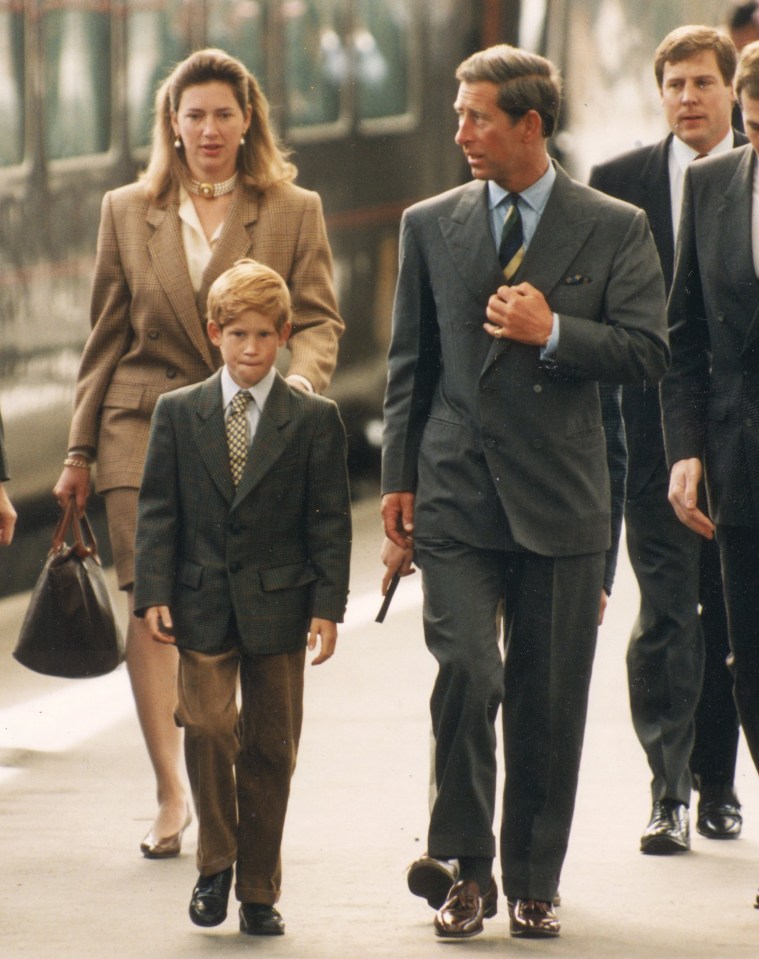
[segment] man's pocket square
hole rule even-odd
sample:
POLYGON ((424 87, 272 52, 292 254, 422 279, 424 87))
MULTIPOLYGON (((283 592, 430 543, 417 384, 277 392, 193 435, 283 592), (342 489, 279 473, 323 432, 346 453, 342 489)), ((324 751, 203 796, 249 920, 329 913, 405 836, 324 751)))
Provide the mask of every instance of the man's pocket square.
POLYGON ((581 274, 574 274, 564 278, 563 283, 565 285, 584 285, 589 284, 593 281, 589 276, 581 274))

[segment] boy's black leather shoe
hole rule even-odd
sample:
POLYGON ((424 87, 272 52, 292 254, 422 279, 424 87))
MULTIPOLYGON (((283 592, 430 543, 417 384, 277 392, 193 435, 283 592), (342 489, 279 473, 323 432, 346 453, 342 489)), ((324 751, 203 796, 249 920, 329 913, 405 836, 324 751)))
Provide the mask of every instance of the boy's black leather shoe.
POLYGON ((189 911, 191 920, 197 925, 208 927, 218 925, 224 921, 227 915, 227 908, 232 878, 232 866, 223 871, 209 876, 200 876, 193 890, 189 911))
POLYGON ((273 907, 268 905, 252 903, 243 903, 240 907, 240 931, 249 935, 270 936, 285 934, 285 925, 281 914, 273 907))

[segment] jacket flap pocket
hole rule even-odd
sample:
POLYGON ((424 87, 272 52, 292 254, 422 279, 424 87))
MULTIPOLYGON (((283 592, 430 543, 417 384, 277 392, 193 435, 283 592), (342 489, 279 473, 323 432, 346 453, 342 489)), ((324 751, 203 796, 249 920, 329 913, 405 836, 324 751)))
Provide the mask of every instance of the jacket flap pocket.
POLYGON ((108 389, 103 402, 103 407, 113 407, 136 410, 140 408, 142 397, 145 390, 144 386, 120 383, 112 383, 108 389))
POLYGON ((203 570, 203 566, 190 561, 185 560, 180 563, 177 572, 177 584, 194 589, 199 589, 202 582, 203 570))
POLYGON ((305 586, 315 581, 318 577, 310 565, 299 563, 285 566, 260 570, 261 583, 264 590, 268 591, 305 586))

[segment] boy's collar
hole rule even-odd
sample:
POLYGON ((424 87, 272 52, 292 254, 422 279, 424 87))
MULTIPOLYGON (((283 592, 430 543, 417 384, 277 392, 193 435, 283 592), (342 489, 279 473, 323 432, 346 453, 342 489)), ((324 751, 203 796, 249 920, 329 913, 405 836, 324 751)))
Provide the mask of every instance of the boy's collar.
MULTIPOLYGON (((248 391, 254 399, 259 410, 263 409, 277 375, 273 366, 262 379, 255 386, 249 387, 248 391)), ((221 370, 221 375, 220 379, 222 391, 223 406, 224 410, 236 394, 242 388, 234 382, 225 364, 221 370)))

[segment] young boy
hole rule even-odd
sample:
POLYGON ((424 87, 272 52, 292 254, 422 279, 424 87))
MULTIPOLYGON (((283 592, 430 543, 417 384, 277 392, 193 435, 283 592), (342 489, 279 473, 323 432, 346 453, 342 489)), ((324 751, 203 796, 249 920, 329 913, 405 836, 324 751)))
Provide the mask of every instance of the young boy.
POLYGON ((286 342, 290 329, 290 296, 284 280, 274 271, 251 260, 240 260, 213 283, 208 296, 208 336, 220 350, 225 366, 206 381, 163 395, 155 409, 140 496, 136 540, 135 614, 144 617, 155 640, 179 647, 177 723, 184 728, 187 770, 199 822, 197 858, 199 873, 189 908, 193 923, 214 927, 225 920, 234 862, 241 931, 253 935, 283 935, 284 921, 274 906, 280 896, 282 832, 301 728, 305 648, 317 649, 314 666, 331 657, 347 601, 351 530, 344 430, 334 402, 288 386, 273 367, 278 348, 286 342), (242 695, 239 716, 236 698, 238 676, 242 695), (251 398, 234 399, 243 390, 251 398))

